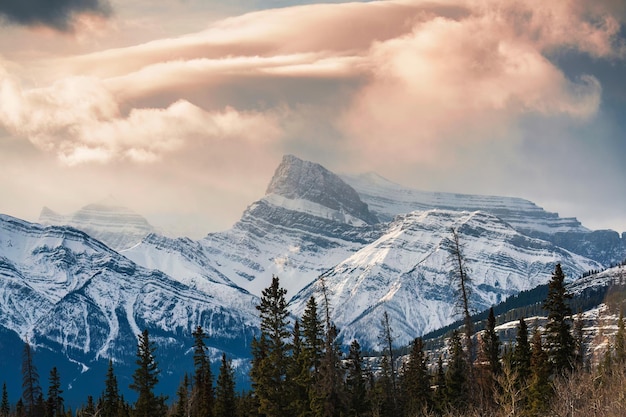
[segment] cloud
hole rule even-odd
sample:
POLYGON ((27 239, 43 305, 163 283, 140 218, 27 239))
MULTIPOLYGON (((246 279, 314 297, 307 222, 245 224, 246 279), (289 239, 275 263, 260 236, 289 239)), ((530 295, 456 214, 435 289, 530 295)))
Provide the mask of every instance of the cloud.
MULTIPOLYGON (((302 120, 308 115, 320 115, 318 119, 299 124, 304 130, 319 125, 319 131, 332 133, 335 144, 356 159, 379 160, 382 152, 400 157, 405 163, 428 160, 459 143, 505 137, 527 114, 583 121, 593 118, 600 106, 602 86, 592 74, 570 79, 549 57, 561 50, 575 50, 599 59, 619 58, 621 20, 606 11, 614 9, 576 0, 546 3, 542 1, 455 0, 438 2, 406 1, 307 5, 255 12, 218 21, 199 33, 53 61, 44 69, 59 79, 49 87, 22 90, 17 81, 4 76, 0 120, 11 131, 29 139, 40 148, 52 150, 68 165, 88 161, 106 162, 115 160, 150 161, 181 148, 196 138, 245 138, 260 132, 288 147, 294 144, 284 138, 312 138, 311 132, 299 131, 289 120, 302 120), (238 120, 227 127, 219 124, 229 118, 238 120)), ((332 140, 313 140, 300 146, 318 154, 332 140)))
POLYGON ((68 165, 75 165, 92 162, 101 163, 123 160, 138 162, 154 162, 164 155, 179 150, 192 141, 216 142, 225 141, 267 143, 281 137, 282 133, 278 115, 270 112, 242 111, 227 107, 219 111, 206 111, 185 100, 179 100, 165 108, 133 108, 126 116, 121 112, 116 98, 97 79, 85 77, 72 77, 63 79, 49 87, 23 90, 17 81, 5 72, 0 78, 0 124, 14 135, 27 138, 40 149, 56 153, 61 162, 68 165))
POLYGON ((59 0, 55 1, 43 0, 7 0, 0 2, 0 17, 10 23, 29 26, 46 26, 64 32, 71 31, 81 15, 87 15, 105 17, 112 13, 108 0, 59 0))

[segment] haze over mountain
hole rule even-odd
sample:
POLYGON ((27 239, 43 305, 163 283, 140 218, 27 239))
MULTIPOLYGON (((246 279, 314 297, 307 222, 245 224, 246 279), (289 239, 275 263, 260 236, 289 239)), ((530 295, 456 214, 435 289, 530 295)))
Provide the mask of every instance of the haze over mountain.
MULTIPOLYGON (((128 373, 132 367, 135 337, 145 327, 154 333, 163 355, 185 361, 193 328, 200 324, 207 329, 213 349, 228 351, 233 358, 245 359, 249 354, 249 342, 259 329, 255 306, 274 274, 288 291, 291 313, 301 315, 310 296, 323 300, 322 287, 326 288, 332 316, 344 344, 356 337, 365 349, 378 349, 382 313, 387 311, 393 322, 396 343, 403 344, 420 335, 457 320, 454 285, 450 277, 451 229, 458 233, 472 281, 470 285, 472 308, 478 311, 519 292, 547 282, 556 262, 560 262, 570 281, 589 270, 607 266, 600 260, 610 255, 625 254, 620 237, 608 253, 588 239, 582 252, 597 255, 594 259, 555 244, 551 237, 594 235, 574 219, 563 219, 519 198, 423 193, 404 189, 377 177, 347 178, 355 187, 320 165, 287 154, 277 168, 264 197, 250 205, 230 231, 211 233, 201 239, 171 238, 150 232, 141 242, 119 252, 71 226, 44 226, 0 215, 0 272, 1 328, 13 338, 7 349, 28 337, 37 348, 65 361, 64 369, 78 382, 93 379, 107 357, 115 359, 128 373)), ((43 211, 50 222, 69 222, 104 237, 113 236, 120 242, 131 242, 147 223, 124 208, 112 209, 95 205, 66 218, 43 211)), ((167 379, 172 386, 180 382, 167 379)))

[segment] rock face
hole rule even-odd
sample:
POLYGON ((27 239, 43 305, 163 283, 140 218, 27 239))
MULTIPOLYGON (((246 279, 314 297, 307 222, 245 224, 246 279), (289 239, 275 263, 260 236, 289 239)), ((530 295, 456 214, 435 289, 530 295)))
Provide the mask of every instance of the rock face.
POLYGON ((155 231, 145 218, 125 207, 120 206, 110 199, 97 204, 91 204, 84 207, 72 214, 65 216, 56 213, 47 207, 43 208, 39 218, 39 223, 46 225, 55 225, 59 226, 66 225, 76 228, 103 242, 113 249, 118 250, 126 249, 140 242, 145 236, 155 231))
POLYGON ((369 212, 367 204, 363 203, 356 191, 339 177, 320 165, 299 159, 292 155, 286 155, 276 171, 266 191, 267 195, 275 194, 293 201, 303 200, 317 204, 322 207, 335 211, 336 220, 345 221, 342 217, 346 216, 360 220, 366 224, 373 224, 378 223, 378 219, 369 212))

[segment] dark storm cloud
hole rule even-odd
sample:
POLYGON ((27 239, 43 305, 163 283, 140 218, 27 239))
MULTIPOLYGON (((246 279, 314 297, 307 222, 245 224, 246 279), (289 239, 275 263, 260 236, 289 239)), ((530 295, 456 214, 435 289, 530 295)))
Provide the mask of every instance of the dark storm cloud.
POLYGON ((111 12, 111 8, 108 0, 2 0, 0 3, 0 21, 4 21, 9 23, 30 26, 37 26, 41 25, 46 26, 62 31, 71 31, 73 27, 75 17, 80 14, 84 13, 101 16, 108 16, 111 12))

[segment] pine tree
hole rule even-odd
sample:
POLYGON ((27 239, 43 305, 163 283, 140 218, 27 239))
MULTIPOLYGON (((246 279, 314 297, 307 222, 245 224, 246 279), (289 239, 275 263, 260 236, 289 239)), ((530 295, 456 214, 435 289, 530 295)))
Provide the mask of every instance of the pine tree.
POLYGON ((213 378, 211 370, 211 366, 207 351, 205 340, 208 337, 201 326, 198 326, 192 334, 194 338, 194 352, 193 357, 194 367, 193 386, 190 404, 191 416, 196 417, 212 417, 214 405, 215 397, 213 386, 213 378))
POLYGON ((528 338, 528 329, 524 318, 520 318, 516 334, 516 343, 512 355, 512 370, 517 374, 518 388, 522 388, 526 385, 531 374, 531 357, 532 353, 530 344, 528 338))
POLYGON ((468 269, 466 265, 462 247, 457 230, 453 228, 451 229, 452 237, 452 243, 450 249, 450 260, 453 266, 451 271, 458 289, 458 305, 461 310, 463 316, 465 339, 467 350, 467 355, 468 371, 471 372, 476 353, 472 337, 473 335, 473 325, 470 312, 469 300, 471 292, 470 289, 471 279, 468 273, 468 269))
POLYGON ((316 299, 312 296, 307 302, 304 313, 302 317, 303 353, 306 357, 309 363, 308 365, 310 369, 312 369, 314 374, 317 373, 322 356, 323 350, 323 329, 322 324, 319 318, 316 299))
POLYGON ((490 371, 493 377, 495 377, 500 374, 502 369, 500 361, 500 351, 501 343, 498 334, 495 329, 496 325, 496 320, 492 306, 489 311, 486 329, 483 335, 485 355, 488 361, 490 371))
POLYGON ((372 401, 372 414, 382 417, 395 417, 394 399, 393 388, 391 377, 391 367, 389 363, 389 359, 387 355, 382 355, 380 359, 380 374, 375 383, 372 401))
POLYGON ((10 410, 10 406, 8 398, 8 394, 6 384, 6 382, 3 383, 2 392, 2 398, 0 404, 0 417, 8 417, 9 415, 10 410))
POLYGON ((26 410, 22 399, 20 398, 16 404, 16 411, 15 413, 16 417, 25 417, 26 415, 26 410))
POLYGON ((119 393, 117 381, 115 374, 114 373, 113 362, 110 358, 108 365, 105 383, 105 389, 101 398, 101 417, 117 417, 119 405, 119 393))
POLYGON ((531 372, 530 384, 528 392, 527 405, 530 416, 544 416, 549 406, 549 402, 551 393, 550 378, 550 367, 547 354, 543 349, 541 332, 536 328, 532 340, 531 372))
POLYGON ((226 357, 226 353, 223 353, 220 369, 217 380, 216 389, 216 394, 215 415, 221 417, 236 417, 236 400, 235 389, 234 372, 232 368, 231 363, 226 357))
POLYGON ((154 392, 154 388, 158 382, 159 369, 154 354, 156 348, 149 338, 149 334, 146 328, 139 337, 137 349, 137 357, 136 361, 137 367, 133 375, 133 382, 129 387, 138 393, 138 398, 136 402, 134 415, 137 417, 157 417, 163 415, 164 399, 156 396, 154 392))
POLYGON ((395 362, 393 352, 393 337, 389 315, 387 311, 384 311, 383 318, 381 323, 382 327, 382 331, 381 338, 383 342, 383 354, 387 355, 390 369, 391 387, 392 413, 396 413, 398 408, 397 393, 397 378, 396 380, 397 373, 395 367, 395 362))
POLYGON ((187 373, 185 373, 177 391, 177 397, 174 417, 184 417, 188 416, 189 410, 189 385, 190 387, 189 377, 187 373))
POLYGON ((38 407, 38 400, 42 395, 42 391, 39 382, 39 376, 36 368, 33 362, 33 353, 28 341, 26 341, 23 352, 22 363, 22 389, 23 391, 22 398, 25 415, 28 417, 40 417, 43 413, 43 408, 38 407))
POLYGON ((404 410, 406 415, 418 415, 432 406, 432 394, 430 386, 430 378, 427 367, 427 358, 424 352, 424 346, 421 338, 416 338, 413 342, 408 363, 403 374, 402 383, 402 388, 403 398, 405 402, 404 410))
POLYGON ((437 413, 441 415, 448 408, 447 397, 446 378, 443 364, 443 360, 441 356, 438 356, 437 367, 435 378, 434 407, 437 413))
POLYGON ((287 320, 289 314, 287 310, 287 303, 285 298, 286 290, 280 287, 278 276, 273 276, 271 286, 263 290, 260 304, 256 307, 260 314, 260 322, 261 332, 260 339, 253 346, 253 359, 251 376, 254 390, 259 402, 259 412, 268 416, 284 416, 288 411, 288 387, 286 383, 286 377, 289 354, 287 320), (255 356, 259 354, 263 356, 255 356))
POLYGON ((357 340, 353 340, 351 344, 348 356, 346 362, 347 373, 346 378, 346 385, 348 409, 347 415, 351 417, 363 416, 368 408, 366 378, 363 366, 363 359, 361 353, 361 348, 357 340))
POLYGON ((325 280, 322 276, 319 281, 321 284, 324 301, 325 334, 324 335, 324 353, 320 362, 319 369, 315 383, 315 388, 312 393, 311 406, 315 416, 322 417, 338 417, 343 414, 345 406, 345 396, 343 390, 343 381, 344 377, 341 362, 341 349, 337 342, 338 330, 331 320, 330 313, 330 308, 325 280))
POLYGON ((290 402, 289 407, 291 416, 303 416, 310 412, 309 395, 309 391, 311 379, 311 370, 303 350, 301 333, 299 320, 295 320, 292 336, 292 355, 288 366, 287 375, 287 379, 290 391, 289 394, 290 402))
POLYGON ((87 403, 85 407, 80 413, 80 417, 95 417, 96 415, 96 409, 94 403, 93 398, 90 394, 87 398, 87 403))
POLYGON ((457 331, 454 330, 450 339, 450 345, 449 350, 450 354, 450 358, 445 378, 446 394, 446 401, 453 409, 460 410, 469 405, 468 382, 467 360, 462 347, 461 339, 457 331))
POLYGON ((548 319, 546 325, 546 348, 552 371, 555 375, 559 375, 566 371, 573 369, 574 362, 575 346, 568 318, 572 315, 571 310, 566 301, 571 299, 571 294, 567 293, 564 283, 565 276, 562 271, 560 264, 556 264, 555 270, 549 283, 548 294, 543 306, 548 311, 548 319))
POLYGON ((47 412, 46 413, 48 417, 62 417, 65 413, 64 404, 64 400, 61 396, 62 392, 59 373, 58 375, 57 367, 53 367, 50 373, 49 382, 48 396, 47 400, 46 405, 47 412))
POLYGON ((574 358, 574 364, 578 369, 582 369, 584 365, 585 357, 584 329, 584 324, 582 312, 579 312, 576 319, 574 323, 574 345, 575 349, 574 358))

